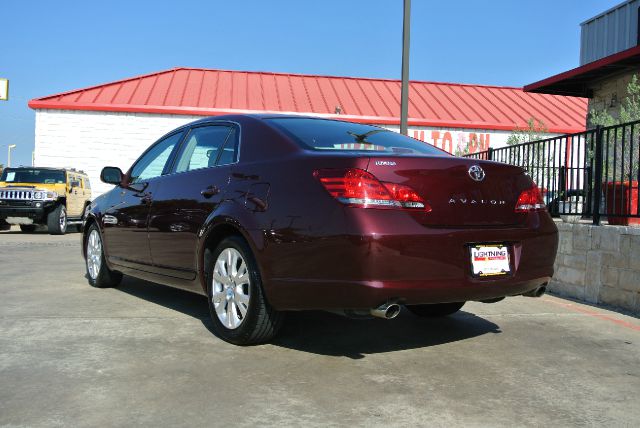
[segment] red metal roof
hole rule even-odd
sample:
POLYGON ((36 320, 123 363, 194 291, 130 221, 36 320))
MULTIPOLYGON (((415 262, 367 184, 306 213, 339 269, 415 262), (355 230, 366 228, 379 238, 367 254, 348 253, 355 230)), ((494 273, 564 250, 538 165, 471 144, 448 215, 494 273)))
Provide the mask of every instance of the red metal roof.
POLYGON ((637 70, 640 63, 640 46, 636 46, 631 48, 564 72, 525 86, 522 90, 529 92, 575 96, 590 97, 590 83, 619 72, 629 70, 637 70))
MULTIPOLYGON (((209 116, 225 114, 269 112, 306 113, 366 123, 385 124, 399 124, 400 80, 217 70, 189 68, 175 68, 168 70, 31 100, 28 105, 34 109, 57 109, 159 113, 209 116), (337 106, 342 110, 339 116, 335 114, 337 106)), ((430 82, 411 81, 410 89, 409 125, 422 126, 504 130, 526 127, 528 118, 534 117, 544 122, 550 132, 559 133, 579 132, 585 129, 587 100, 581 98, 525 93, 522 88, 430 82)))

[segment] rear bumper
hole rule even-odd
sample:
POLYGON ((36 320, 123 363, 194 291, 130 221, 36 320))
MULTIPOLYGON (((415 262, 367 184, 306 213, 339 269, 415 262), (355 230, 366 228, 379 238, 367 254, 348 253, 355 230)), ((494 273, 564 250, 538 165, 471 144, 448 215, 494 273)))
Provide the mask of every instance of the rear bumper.
POLYGON ((529 291, 534 290, 549 282, 551 275, 528 279, 481 281, 474 282, 461 280, 383 281, 361 281, 357 282, 304 280, 279 280, 274 285, 279 291, 275 293, 273 305, 282 310, 333 309, 368 309, 376 307, 386 302, 395 302, 401 304, 423 304, 488 300, 503 297, 521 295, 529 291), (304 301, 299 298, 300 294, 305 296, 304 301))
POLYGON ((414 233, 369 233, 357 236, 338 236, 301 240, 273 245, 265 253, 269 266, 266 273, 265 290, 271 305, 282 310, 323 309, 368 309, 389 301, 397 301, 403 304, 419 304, 492 299, 506 296, 519 295, 540 287, 551 279, 558 242, 557 227, 546 213, 532 215, 526 227, 511 228, 459 229, 440 229, 420 227, 399 227, 397 223, 391 230, 403 230, 414 233), (480 278, 472 276, 469 245, 475 243, 502 243, 510 245, 511 276, 480 278))

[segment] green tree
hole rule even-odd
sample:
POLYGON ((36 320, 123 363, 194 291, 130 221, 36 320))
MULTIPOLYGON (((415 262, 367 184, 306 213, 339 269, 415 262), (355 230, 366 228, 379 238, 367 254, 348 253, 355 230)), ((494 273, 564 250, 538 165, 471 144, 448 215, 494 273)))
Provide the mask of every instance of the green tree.
MULTIPOLYGON (((639 167, 639 146, 636 140, 640 131, 640 123, 633 126, 620 126, 615 131, 605 130, 604 137, 604 150, 603 157, 605 161, 604 170, 606 180, 624 181, 637 179, 639 167)), ((638 76, 634 74, 627 86, 627 95, 621 103, 618 118, 614 118, 606 108, 598 109, 591 109, 589 113, 590 125, 595 126, 599 125, 606 127, 624 124, 640 120, 640 84, 638 80, 638 76)), ((588 146, 587 153, 589 161, 594 157, 593 149, 588 146)))
POLYGON ((509 145, 513 145, 540 140, 546 138, 546 134, 548 133, 548 129, 542 120, 537 119, 534 117, 530 117, 527 121, 527 126, 524 128, 516 128, 507 139, 506 144, 509 145))

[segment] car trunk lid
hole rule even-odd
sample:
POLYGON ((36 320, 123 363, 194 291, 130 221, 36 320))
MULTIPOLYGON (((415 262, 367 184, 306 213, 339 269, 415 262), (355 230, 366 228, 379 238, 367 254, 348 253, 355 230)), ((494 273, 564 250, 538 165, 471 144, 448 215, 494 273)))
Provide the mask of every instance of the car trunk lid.
POLYGON ((436 225, 448 227, 521 225, 526 221, 526 213, 515 212, 515 206, 521 191, 531 188, 532 181, 521 168, 496 162, 454 157, 416 157, 396 156, 394 157, 370 157, 367 170, 383 182, 398 183, 412 187, 431 207, 431 212, 416 214, 416 218, 425 225, 436 225))

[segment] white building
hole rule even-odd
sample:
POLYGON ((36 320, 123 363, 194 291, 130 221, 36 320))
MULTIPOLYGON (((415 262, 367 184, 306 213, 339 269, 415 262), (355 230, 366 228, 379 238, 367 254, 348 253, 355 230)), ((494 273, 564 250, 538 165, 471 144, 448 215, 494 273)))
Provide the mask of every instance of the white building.
MULTIPOLYGON (((399 127, 400 82, 396 80, 181 68, 177 68, 32 100, 28 104, 36 111, 35 140, 35 164, 41 166, 67 166, 85 170, 91 178, 95 197, 111 187, 98 181, 100 172, 105 165, 116 166, 126 170, 149 145, 165 133, 181 125, 205 116, 228 114, 269 112, 306 114, 380 125, 396 131, 399 127)), ((453 153, 466 150, 471 153, 505 145, 506 139, 514 129, 525 128, 532 117, 542 121, 551 135, 584 131, 587 101, 580 98, 524 93, 520 88, 413 81, 410 86, 409 135, 453 153)))

